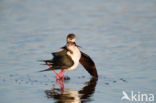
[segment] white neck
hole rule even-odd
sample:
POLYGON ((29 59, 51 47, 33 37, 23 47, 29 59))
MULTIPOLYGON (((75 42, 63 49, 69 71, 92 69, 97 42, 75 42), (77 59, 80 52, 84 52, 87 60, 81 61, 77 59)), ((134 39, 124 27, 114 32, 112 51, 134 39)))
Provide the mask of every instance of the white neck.
POLYGON ((74 46, 70 46, 69 49, 70 50, 73 52, 71 54, 68 50, 67 55, 69 55, 71 57, 74 62, 74 65, 70 68, 68 69, 70 70, 74 69, 78 66, 81 55, 79 48, 77 46, 73 45, 74 46))

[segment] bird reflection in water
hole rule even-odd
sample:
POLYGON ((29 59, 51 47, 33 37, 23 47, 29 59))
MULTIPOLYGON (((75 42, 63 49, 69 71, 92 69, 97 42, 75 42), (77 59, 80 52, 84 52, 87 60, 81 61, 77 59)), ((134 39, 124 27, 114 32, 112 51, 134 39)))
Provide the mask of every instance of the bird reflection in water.
POLYGON ((63 84, 60 84, 60 88, 52 88, 52 90, 45 90, 45 95, 46 93, 47 98, 52 98, 56 100, 56 103, 75 103, 86 102, 91 100, 91 95, 95 94, 94 93, 97 82, 98 79, 93 77, 87 82, 87 83, 81 90, 77 91, 70 89, 64 88, 64 83, 61 80, 60 83, 62 82, 63 84))

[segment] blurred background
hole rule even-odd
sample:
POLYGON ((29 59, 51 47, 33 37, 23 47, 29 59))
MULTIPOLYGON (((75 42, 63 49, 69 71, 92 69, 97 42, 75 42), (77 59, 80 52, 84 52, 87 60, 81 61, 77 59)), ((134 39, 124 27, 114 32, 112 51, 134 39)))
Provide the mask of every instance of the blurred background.
MULTIPOLYGON (((69 92, 75 93, 76 101, 96 103, 112 103, 121 102, 122 92, 123 90, 129 93, 132 91, 144 93, 151 93, 156 94, 156 49, 156 12, 156 0, 76 0, 70 0, 66 1, 62 0, 0 0, 0 103, 26 103, 30 102, 41 103, 51 103, 60 101, 65 102, 65 99, 61 99, 62 93, 56 96, 47 97, 47 90, 50 90, 53 84, 55 84, 55 74, 51 72, 38 73, 38 71, 48 68, 40 64, 37 60, 44 59, 52 59, 51 52, 57 51, 61 47, 65 45, 67 33, 75 33, 77 37, 76 43, 82 47, 81 50, 91 56, 91 58, 95 61, 99 76, 98 81, 93 81, 88 73, 83 68, 81 65, 74 71, 68 71, 64 74, 71 78, 64 83, 65 87, 69 92), (81 98, 81 94, 86 95, 85 98, 81 98), (90 91, 91 92, 86 92, 86 88, 90 91), (93 86, 89 83, 95 84, 93 86)), ((72 102, 72 100, 67 100, 67 102, 72 102)), ((58 88, 60 87, 56 84, 58 88)))

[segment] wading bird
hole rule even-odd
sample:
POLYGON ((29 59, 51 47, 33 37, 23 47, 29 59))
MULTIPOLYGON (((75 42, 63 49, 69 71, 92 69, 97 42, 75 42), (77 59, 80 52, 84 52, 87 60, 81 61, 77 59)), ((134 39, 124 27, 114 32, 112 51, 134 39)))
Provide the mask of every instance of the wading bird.
POLYGON ((62 49, 61 51, 52 53, 53 57, 51 60, 41 60, 41 61, 46 63, 43 65, 48 65, 49 67, 48 69, 44 70, 43 70, 40 72, 44 71, 48 71, 52 70, 57 76, 56 77, 56 81, 59 77, 60 78, 64 79, 64 74, 65 70, 72 70, 76 69, 79 63, 79 61, 88 72, 90 75, 97 78, 98 76, 95 64, 91 58, 86 54, 79 50, 79 46, 75 43, 76 38, 75 34, 68 34, 67 38, 66 39, 67 42, 65 46, 60 49, 62 49), (55 71, 56 70, 61 70, 58 75, 55 71))

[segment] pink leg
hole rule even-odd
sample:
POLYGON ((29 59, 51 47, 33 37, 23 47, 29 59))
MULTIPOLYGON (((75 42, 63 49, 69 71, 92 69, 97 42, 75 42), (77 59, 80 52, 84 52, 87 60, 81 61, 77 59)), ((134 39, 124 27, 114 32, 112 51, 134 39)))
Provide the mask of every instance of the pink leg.
POLYGON ((61 81, 61 85, 60 83, 61 87, 62 90, 61 93, 62 95, 64 92, 64 81, 61 81))
POLYGON ((62 80, 64 80, 64 76, 65 70, 63 68, 63 73, 62 80))
MULTIPOLYGON (((58 73, 54 70, 52 70, 57 76, 61 78, 59 75, 60 74, 56 74, 58 73)), ((49 67, 50 68, 53 66, 49 65, 46 61, 46 63, 49 67)))
POLYGON ((58 77, 61 78, 62 74, 63 71, 61 70, 57 76, 56 79, 57 81, 58 77))
POLYGON ((59 83, 60 85, 61 90, 61 94, 65 93, 64 92, 64 74, 65 70, 63 68, 58 75, 61 77, 60 79, 56 78, 56 83, 59 83))

